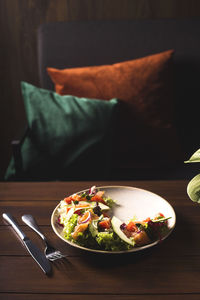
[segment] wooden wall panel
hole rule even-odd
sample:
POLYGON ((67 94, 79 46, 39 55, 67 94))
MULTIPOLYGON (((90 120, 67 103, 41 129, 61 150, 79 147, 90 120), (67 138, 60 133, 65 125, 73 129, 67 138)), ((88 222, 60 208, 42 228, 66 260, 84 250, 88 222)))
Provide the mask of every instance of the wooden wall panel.
POLYGON ((38 26, 43 23, 48 22, 73 20, 118 19, 165 18, 200 16, 200 0, 98 0, 0 0, 0 85, 1 89, 0 104, 0 181, 2 179, 11 154, 10 142, 17 133, 23 128, 25 121, 25 114, 20 91, 20 81, 23 80, 39 86, 37 63, 37 55, 36 34, 38 26))

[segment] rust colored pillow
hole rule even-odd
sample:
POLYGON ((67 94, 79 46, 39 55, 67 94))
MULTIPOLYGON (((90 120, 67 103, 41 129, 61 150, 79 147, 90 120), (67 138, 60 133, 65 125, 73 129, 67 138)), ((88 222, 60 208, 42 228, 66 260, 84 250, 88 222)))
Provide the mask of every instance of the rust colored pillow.
POLYGON ((173 123, 173 49, 160 53, 133 60, 118 63, 110 65, 94 66, 59 70, 54 68, 47 68, 47 72, 55 85, 56 92, 62 95, 66 94, 71 95, 108 100, 112 98, 117 98, 121 100, 120 112, 117 124, 113 155, 114 163, 126 167, 154 167, 166 165, 171 165, 183 159, 177 138, 176 132, 173 123))

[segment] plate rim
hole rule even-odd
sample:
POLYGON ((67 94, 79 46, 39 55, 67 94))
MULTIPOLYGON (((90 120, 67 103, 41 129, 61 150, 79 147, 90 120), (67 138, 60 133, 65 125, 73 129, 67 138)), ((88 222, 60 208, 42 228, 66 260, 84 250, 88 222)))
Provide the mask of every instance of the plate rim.
MULTIPOLYGON (((111 251, 101 250, 89 248, 84 247, 67 240, 59 234, 54 223, 54 218, 59 206, 60 206, 60 201, 57 206, 54 209, 51 215, 51 225, 55 234, 62 240, 69 245, 76 248, 86 251, 95 253, 108 254, 118 254, 131 253, 141 251, 152 247, 160 243, 160 240, 157 240, 152 243, 139 247, 133 247, 132 249, 119 251, 111 251)), ((157 194, 153 192, 142 188, 130 186, 116 185, 104 185, 102 186, 96 186, 97 189, 116 188, 126 188, 130 189, 143 191, 149 193, 158 197, 169 205, 172 210, 174 215, 173 214, 174 223, 167 234, 162 238, 162 242, 164 240, 171 234, 175 227, 176 223, 176 214, 174 209, 170 203, 164 198, 158 194, 157 194)), ((82 193, 89 190, 91 188, 87 188, 74 193, 77 194, 82 193)))

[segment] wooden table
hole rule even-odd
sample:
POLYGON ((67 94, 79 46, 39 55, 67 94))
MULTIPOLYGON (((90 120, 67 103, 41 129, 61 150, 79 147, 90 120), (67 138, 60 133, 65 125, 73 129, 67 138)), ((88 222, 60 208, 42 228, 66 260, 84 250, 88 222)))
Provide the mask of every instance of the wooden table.
POLYGON ((12 183, 0 183, 0 213, 9 212, 13 214, 29 237, 43 250, 44 245, 38 236, 21 221, 21 214, 30 213, 35 216, 41 228, 53 245, 68 255, 67 260, 53 263, 53 274, 49 277, 44 274, 25 249, 11 228, 5 222, 1 216, 0 221, 1 240, 0 247, 0 299, 38 300, 43 299, 55 300, 70 299, 74 300, 81 299, 121 299, 144 299, 148 300, 169 299, 189 299, 193 300, 200 299, 200 206, 189 200, 186 191, 188 181, 125 181, 121 182, 86 182, 12 183), (113 184, 138 187, 149 190, 162 196, 174 207, 177 217, 176 227, 170 236, 160 244, 142 252, 119 255, 105 255, 89 253, 74 248, 66 244, 55 235, 50 226, 50 217, 53 210, 60 200, 66 196, 94 185, 100 186, 113 184))

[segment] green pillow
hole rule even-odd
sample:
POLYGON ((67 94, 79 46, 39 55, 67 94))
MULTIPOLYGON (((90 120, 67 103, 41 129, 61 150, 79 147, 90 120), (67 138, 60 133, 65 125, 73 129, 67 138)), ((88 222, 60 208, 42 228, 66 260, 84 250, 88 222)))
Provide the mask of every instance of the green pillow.
MULTIPOLYGON (((116 114, 116 110, 118 103, 118 99, 112 99, 108 101, 104 100, 81 98, 69 95, 62 96, 54 92, 39 88, 27 83, 23 82, 21 84, 22 91, 29 129, 21 147, 22 171, 20 175, 22 180, 64 180, 68 179, 72 180, 95 179, 104 179, 109 175, 110 165, 110 159, 112 143, 112 135, 114 128, 116 114)), ((6 180, 17 177, 13 157, 5 175, 6 180)))

